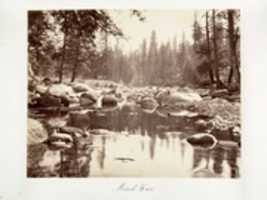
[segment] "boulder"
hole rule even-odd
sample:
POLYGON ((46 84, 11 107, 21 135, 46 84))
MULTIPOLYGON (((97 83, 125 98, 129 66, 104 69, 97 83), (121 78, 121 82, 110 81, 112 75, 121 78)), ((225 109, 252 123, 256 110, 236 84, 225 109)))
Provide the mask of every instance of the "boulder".
POLYGON ((206 120, 202 119, 198 119, 195 123, 195 125, 198 131, 203 131, 209 129, 207 128, 211 128, 209 126, 209 122, 206 120))
POLYGON ((86 92, 90 90, 91 89, 87 84, 81 83, 72 83, 71 86, 74 91, 75 92, 79 93, 82 92, 86 92))
POLYGON ((56 97, 60 97, 67 101, 72 102, 70 103, 74 103, 78 102, 78 99, 77 94, 75 94, 72 88, 72 87, 69 86, 64 84, 55 84, 51 86, 48 89, 48 94, 49 94, 56 97))
POLYGON ((118 102, 117 98, 113 95, 105 95, 104 97, 103 95, 101 102, 102 100, 102 104, 103 108, 105 106, 117 106, 118 102))
POLYGON ((38 92, 40 94, 45 94, 48 90, 48 86, 41 84, 39 86, 38 84, 35 88, 36 92, 38 92))
POLYGON ((73 143, 73 139, 71 135, 64 133, 58 132, 54 131, 56 132, 53 132, 49 138, 49 140, 51 143, 55 141, 62 141, 66 143, 73 143))
POLYGON ((46 126, 50 128, 48 129, 52 128, 51 129, 65 126, 66 124, 66 120, 64 118, 60 117, 54 117, 47 120, 47 125, 49 126, 46 126))
POLYGON ((71 148, 73 145, 73 143, 66 143, 65 141, 59 140, 54 140, 56 141, 51 141, 49 147, 50 149, 55 150, 62 150, 71 148))
POLYGON ((28 91, 28 104, 30 107, 34 107, 37 103, 40 98, 40 94, 36 93, 37 92, 28 91))
POLYGON ((37 120, 29 118, 28 121, 28 126, 27 143, 29 145, 38 144, 43 142, 47 140, 48 138, 48 134, 46 130, 42 124, 37 120))
POLYGON ((158 107, 158 103, 157 102, 154 98, 149 97, 145 97, 143 98, 142 98, 140 102, 141 108, 148 110, 154 110, 158 107))
POLYGON ((190 103, 197 102, 202 100, 201 96, 197 93, 191 92, 181 92, 166 90, 159 92, 156 96, 156 98, 158 101, 160 105, 178 105, 182 103, 190 103))
POLYGON ((81 106, 91 106, 96 103, 98 98, 97 97, 97 96, 91 93, 83 93, 80 95, 79 102, 81 106))
POLYGON ((41 97, 37 99, 37 103, 34 105, 37 107, 59 107, 63 105, 60 97, 53 96, 47 93, 46 93, 41 96, 41 97))
POLYGON ((227 128, 236 126, 236 125, 240 124, 240 106, 239 106, 221 98, 215 98, 215 99, 204 101, 199 102, 195 103, 195 110, 201 115, 214 117, 212 120, 213 124, 214 122, 215 127, 220 127, 223 125, 227 127, 227 128))
POLYGON ((198 133, 196 134, 195 134, 186 138, 185 140, 191 145, 195 147, 200 147, 209 149, 213 149, 216 145, 218 142, 217 138, 214 136, 210 134, 206 133, 198 133))

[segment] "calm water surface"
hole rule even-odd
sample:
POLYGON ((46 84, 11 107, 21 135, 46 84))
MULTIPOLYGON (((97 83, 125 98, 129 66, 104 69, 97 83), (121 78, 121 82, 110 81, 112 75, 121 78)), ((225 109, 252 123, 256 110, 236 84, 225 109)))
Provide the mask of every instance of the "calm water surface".
POLYGON ((90 120, 84 119, 71 120, 72 125, 94 129, 105 129, 111 131, 103 135, 92 135, 87 139, 82 139, 72 148, 61 152, 49 150, 46 145, 32 146, 30 150, 36 154, 30 162, 28 160, 28 176, 33 177, 239 177, 240 153, 238 147, 217 145, 213 150, 209 150, 200 148, 194 148, 188 144, 184 143, 183 139, 187 136, 198 132, 193 125, 192 119, 188 118, 167 116, 157 112, 151 113, 147 113, 139 109, 134 109, 125 108, 112 111, 101 112, 103 111, 89 113, 90 120))

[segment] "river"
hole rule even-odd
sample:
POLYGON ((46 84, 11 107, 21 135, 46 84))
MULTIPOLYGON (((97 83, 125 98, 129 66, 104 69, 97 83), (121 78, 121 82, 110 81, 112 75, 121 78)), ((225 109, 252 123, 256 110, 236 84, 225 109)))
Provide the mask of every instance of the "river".
MULTIPOLYGON (((92 129, 109 130, 104 134, 92 134, 86 139, 81 139, 70 149, 62 151, 51 150, 44 144, 32 146, 30 151, 35 152, 34 160, 30 165, 28 162, 28 176, 31 177, 174 177, 227 177, 238 178, 240 175, 240 148, 235 146, 217 145, 214 149, 210 150, 198 147, 196 148, 184 142, 184 138, 197 132, 192 119, 186 117, 168 116, 158 111, 151 113, 138 109, 123 108, 125 109, 119 109, 93 112, 89 112, 89 120, 83 119, 71 120, 74 125, 92 129)), ((50 116, 49 119, 55 118, 55 116, 50 116)), ((61 116, 63 119, 68 118, 65 116, 61 116)))

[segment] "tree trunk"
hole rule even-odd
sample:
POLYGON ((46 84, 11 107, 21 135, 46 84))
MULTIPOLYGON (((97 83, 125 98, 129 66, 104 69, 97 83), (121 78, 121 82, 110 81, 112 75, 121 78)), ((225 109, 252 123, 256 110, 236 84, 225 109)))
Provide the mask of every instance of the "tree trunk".
POLYGON ((219 69, 218 60, 218 48, 216 38, 217 40, 216 28, 215 11, 213 8, 212 12, 212 16, 213 30, 213 42, 214 58, 214 66, 213 66, 214 68, 216 80, 216 84, 218 88, 222 87, 223 85, 221 80, 220 79, 219 69))
MULTIPOLYGON (((236 62, 235 57, 236 53, 235 52, 234 35, 234 12, 233 10, 229 10, 227 11, 228 21, 228 36, 230 56, 230 71, 228 79, 228 85, 230 85, 232 81, 234 69, 237 63, 236 62)), ((238 72, 237 73, 238 75, 238 72)))
POLYGON ((214 80, 213 73, 211 60, 210 47, 210 41, 209 28, 209 24, 208 19, 209 21, 209 14, 207 10, 206 12, 206 33, 207 49, 207 55, 208 61, 209 75, 211 83, 212 85, 214 82, 214 80))
POLYGON ((61 83, 63 79, 64 68, 65 56, 66 47, 68 31, 67 24, 67 18, 68 17, 64 16, 64 25, 63 29, 64 37, 63 42, 62 53, 61 60, 59 68, 59 83, 61 83))
POLYGON ((75 49, 76 54, 74 64, 72 71, 71 82, 74 82, 76 77, 79 63, 79 59, 77 58, 79 58, 80 46, 81 40, 80 42, 81 36, 81 31, 79 28, 78 39, 77 37, 77 42, 76 51, 75 49))
POLYGON ((228 85, 231 85, 232 81, 234 69, 233 71, 233 65, 231 64, 228 78, 228 85))

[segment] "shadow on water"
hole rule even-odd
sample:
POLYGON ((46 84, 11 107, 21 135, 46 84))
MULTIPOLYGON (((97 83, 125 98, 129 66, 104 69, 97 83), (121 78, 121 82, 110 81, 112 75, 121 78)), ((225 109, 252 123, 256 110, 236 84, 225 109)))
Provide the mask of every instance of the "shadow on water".
POLYGON ((100 135, 92 135, 87 139, 81 139, 81 141, 76 141, 74 146, 70 149, 62 151, 55 151, 49 150, 45 144, 28 147, 28 177, 87 177, 91 176, 96 177, 199 177, 230 177, 234 178, 239 177, 239 149, 236 147, 230 147, 226 148, 218 145, 215 149, 209 150, 198 148, 193 148, 189 145, 182 142, 184 137, 197 132, 192 119, 183 117, 174 117, 162 114, 144 112, 139 108, 124 107, 121 109, 117 109, 110 111, 90 111, 85 115, 68 116, 68 124, 82 128, 99 129, 106 129, 110 131, 110 134, 100 135))

